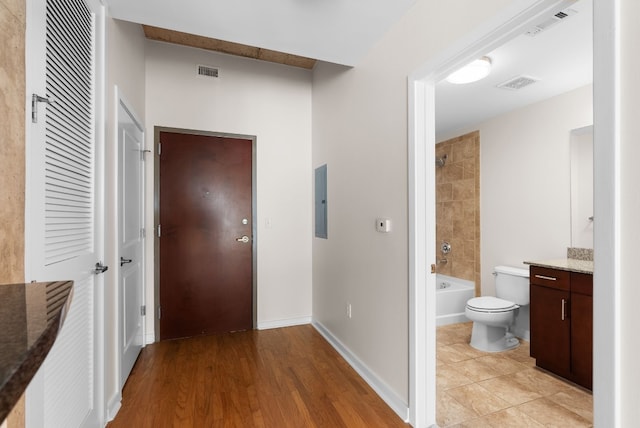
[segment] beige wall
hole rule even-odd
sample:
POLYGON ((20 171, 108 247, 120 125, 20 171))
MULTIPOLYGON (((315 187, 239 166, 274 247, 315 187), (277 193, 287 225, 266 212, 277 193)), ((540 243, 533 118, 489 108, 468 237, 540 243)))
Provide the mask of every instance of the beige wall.
POLYGON ((570 245, 570 131, 593 124, 592 86, 589 85, 503 115, 476 126, 481 132, 481 243, 482 295, 495 295, 493 268, 498 265, 526 266, 521 263, 526 260, 540 260, 566 257, 566 250, 570 245))
MULTIPOLYGON (((25 82, 24 78, 25 66, 24 41, 25 23, 25 0, 0 0, 0 74, 0 116, 2 120, 2 136, 0 142, 0 213, 0 284, 24 282, 24 214, 25 164, 25 82)), ((24 426, 24 403, 22 398, 3 426, 7 422, 10 427, 24 426)))
MULTIPOLYGON (((257 212, 257 323, 259 328, 291 323, 308 322, 311 316, 311 259, 312 209, 311 134, 311 72, 303 69, 221 54, 198 49, 149 41, 146 46, 146 108, 147 146, 153 149, 153 130, 156 126, 256 136, 257 212), (198 77, 196 73, 196 64, 220 67, 220 77, 216 79, 198 77)), ((153 177, 148 173, 149 198, 147 202, 148 224, 153 224, 153 177)), ((147 306, 151 307, 153 300, 153 275, 148 275, 147 306)), ((149 331, 153 331, 153 325, 148 325, 149 331)))
POLYGON ((444 166, 436 166, 436 256, 438 260, 437 272, 446 275, 475 282, 476 295, 480 295, 481 286, 480 249, 480 133, 476 131, 454 138, 436 144, 436 158, 447 156, 444 166), (451 253, 444 255, 441 251, 442 242, 451 243, 451 253), (444 258, 447 262, 443 263, 444 258))
POLYGON ((313 115, 313 168, 326 163, 328 167, 328 239, 313 239, 313 316, 391 390, 397 400, 408 404, 408 305, 408 189, 407 173, 407 76, 456 40, 509 4, 509 0, 494 0, 479 2, 468 0, 447 1, 419 0, 387 33, 352 70, 329 64, 318 64, 314 70, 313 115), (381 234, 375 231, 375 217, 386 217, 392 220, 392 233, 381 234), (352 303, 352 318, 346 316, 346 303, 352 303))

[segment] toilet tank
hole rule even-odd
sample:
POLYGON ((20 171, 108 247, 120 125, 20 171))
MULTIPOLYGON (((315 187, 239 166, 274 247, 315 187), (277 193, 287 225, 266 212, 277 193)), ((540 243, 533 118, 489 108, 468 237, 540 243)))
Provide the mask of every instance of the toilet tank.
POLYGON ((506 266, 497 266, 494 268, 495 276, 495 281, 496 297, 510 301, 520 305, 528 305, 530 301, 529 292, 529 270, 525 268, 506 266))

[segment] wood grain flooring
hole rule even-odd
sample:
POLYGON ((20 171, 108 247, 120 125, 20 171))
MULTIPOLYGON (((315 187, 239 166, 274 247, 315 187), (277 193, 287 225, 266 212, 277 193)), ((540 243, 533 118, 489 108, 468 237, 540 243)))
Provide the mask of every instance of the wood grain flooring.
POLYGON ((408 427, 357 374, 311 325, 270 330, 238 332, 155 343, 144 348, 123 390, 122 406, 114 420, 108 424, 108 428, 133 427, 297 427, 408 427))

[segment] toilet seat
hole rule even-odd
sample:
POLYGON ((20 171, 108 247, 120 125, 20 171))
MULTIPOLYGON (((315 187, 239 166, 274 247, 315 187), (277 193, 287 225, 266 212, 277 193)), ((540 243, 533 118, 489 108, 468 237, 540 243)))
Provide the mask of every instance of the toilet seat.
POLYGON ((467 308, 470 310, 480 312, 490 313, 509 312, 519 307, 520 306, 510 301, 509 301, 491 296, 484 296, 470 299, 467 303, 467 308))

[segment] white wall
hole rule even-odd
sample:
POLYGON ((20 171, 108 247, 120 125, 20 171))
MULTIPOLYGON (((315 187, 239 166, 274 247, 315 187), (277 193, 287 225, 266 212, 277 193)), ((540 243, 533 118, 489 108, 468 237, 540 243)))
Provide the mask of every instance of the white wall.
MULTIPOLYGON (((148 41, 146 47, 146 108, 147 148, 153 148, 154 130, 156 126, 257 136, 257 291, 257 320, 259 328, 283 323, 308 321, 311 316, 311 235, 312 231, 311 112, 311 71, 158 42, 148 41), (196 64, 215 66, 220 69, 220 77, 216 79, 196 77, 196 64), (265 225, 270 219, 271 227, 265 225)), ((148 170, 147 181, 148 189, 147 212, 148 223, 153 225, 153 171, 148 170)), ((147 307, 153 309, 153 271, 150 265, 147 274, 147 307)), ((148 311, 147 324, 148 331, 153 331, 153 311, 148 311)))
POLYGON ((640 116, 640 83, 638 79, 640 72, 640 58, 637 47, 640 40, 640 29, 637 24, 637 18, 640 14, 640 3, 635 0, 620 0, 621 29, 621 45, 620 62, 622 70, 620 82, 621 106, 621 150, 620 155, 621 213, 620 225, 622 231, 620 235, 621 243, 620 256, 621 276, 621 291, 620 300, 621 304, 620 323, 621 364, 620 369, 622 383, 621 387, 622 397, 620 401, 622 427, 637 425, 640 418, 640 406, 638 406, 638 389, 640 385, 640 371, 637 363, 640 352, 640 336, 637 331, 638 307, 640 300, 640 287, 638 287, 638 245, 640 241, 640 200, 638 186, 640 182, 640 169, 637 164, 640 157, 640 145, 638 139, 638 120, 640 116))
POLYGON ((347 69, 329 64, 317 64, 314 70, 313 113, 313 167, 328 163, 328 240, 313 239, 313 320, 320 323, 390 389, 390 394, 408 404, 408 266, 407 75, 510 2, 506 0, 483 1, 461 0, 444 2, 435 0, 418 0, 406 15, 396 23, 354 69, 347 69), (387 234, 376 233, 374 224, 376 216, 392 219, 392 232, 387 234), (346 316, 346 303, 352 303, 352 319, 346 316))
POLYGON ((116 325, 118 318, 117 296, 118 282, 117 238, 118 234, 117 213, 117 128, 115 86, 141 121, 144 120, 145 108, 145 71, 144 54, 145 38, 140 25, 107 18, 106 63, 106 115, 105 160, 105 226, 106 264, 112 268, 105 274, 105 397, 110 407, 116 406, 120 399, 119 370, 117 366, 117 356, 119 351, 116 325))
POLYGON ((493 268, 498 265, 508 265, 524 267, 523 261, 565 258, 567 247, 571 246, 570 175, 570 143, 572 130, 593 124, 592 85, 578 89, 497 117, 473 128, 480 130, 481 176, 480 192, 481 202, 481 251, 482 295, 495 295, 493 268))

